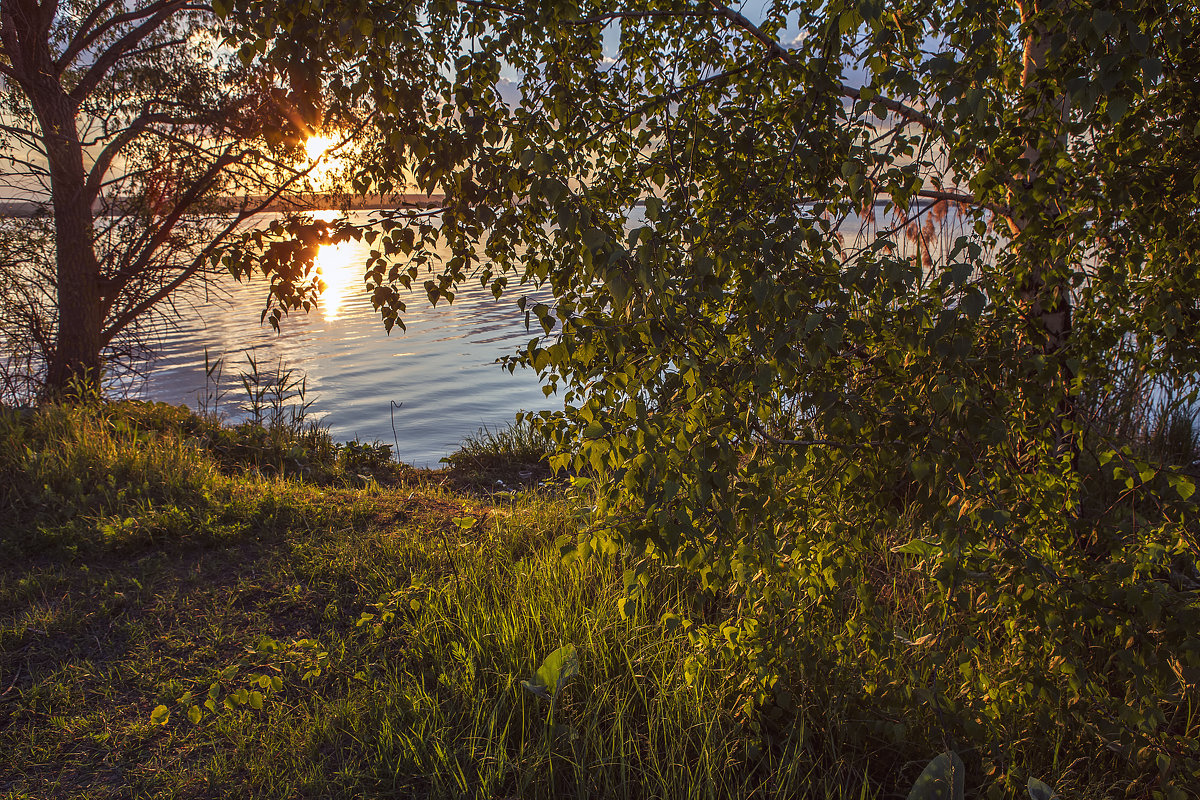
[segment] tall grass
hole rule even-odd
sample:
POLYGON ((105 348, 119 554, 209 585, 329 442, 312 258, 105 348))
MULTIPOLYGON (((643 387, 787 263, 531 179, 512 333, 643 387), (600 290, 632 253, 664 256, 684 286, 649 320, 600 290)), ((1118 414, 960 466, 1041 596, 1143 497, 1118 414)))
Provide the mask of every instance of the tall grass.
MULTIPOLYGON (((790 707, 746 708, 744 678, 753 671, 698 629, 731 616, 728 598, 704 592, 665 565, 630 603, 623 555, 615 552, 564 562, 557 542, 588 537, 587 500, 532 489, 494 496, 453 491, 445 475, 379 462, 379 479, 358 477, 364 455, 343 444, 310 469, 272 469, 252 445, 256 435, 163 404, 122 404, 0 412, 0 750, 0 790, 13 797, 364 797, 863 798, 904 796, 927 761, 948 745, 926 687, 965 664, 1008 680, 1021 680, 1030 651, 1015 645, 1010 632, 931 623, 920 609, 938 589, 897 550, 905 531, 879 530, 867 579, 891 586, 886 601, 870 611, 835 602, 855 587, 836 587, 824 606, 829 630, 767 630, 794 649, 796 682, 790 707), (860 624, 867 613, 896 630, 895 646, 874 656, 875 674, 910 699, 910 712, 883 720, 822 658, 821 649, 838 626, 860 624), (569 643, 578 653, 579 671, 552 704, 523 687, 549 653, 569 643), (257 710, 248 699, 260 676, 279 681, 257 710), (937 663, 923 655, 931 638, 946 645, 937 663), (666 624, 673 613, 699 624, 666 624), (987 640, 981 649, 960 644, 973 637, 987 640)), ((1018 742, 1023 763, 999 765, 1010 773, 1049 779, 1064 797, 1154 796, 1156 773, 1140 774, 1115 753, 1079 754, 1067 732, 1049 728, 1018 742)), ((966 751, 968 798, 990 781, 980 753, 966 751)), ((980 717, 989 737, 1013 739, 1017 729, 980 717)), ((1194 708, 1171 724, 1200 731, 1194 708)), ((305 449, 302 433, 278 442, 279 447, 305 449)))
POLYGON ((1079 408, 1081 420, 1086 427, 1094 447, 1127 446, 1140 457, 1158 464, 1180 466, 1200 465, 1200 385, 1193 381, 1187 383, 1149 376, 1143 371, 1130 368, 1123 373, 1119 369, 1108 386, 1092 387, 1081 399, 1079 408))
POLYGON ((124 414, 120 406, 45 406, 36 410, 0 410, 0 506, 21 518, 31 514, 57 520, 114 513, 149 504, 196 504, 213 481, 217 468, 199 444, 174 424, 155 426, 140 424, 137 414, 124 414))
POLYGON ((474 435, 467 436, 456 451, 444 459, 450 466, 459 469, 483 472, 530 470, 548 470, 548 458, 554 451, 554 443, 525 421, 519 421, 494 430, 485 426, 474 435))
POLYGON ((0 414, 0 474, 6 487, 0 510, 12 524, 0 531, 0 544, 10 556, 0 564, 0 699, 0 787, 12 797, 188 796, 324 797, 881 797, 864 764, 831 758, 820 727, 799 718, 767 746, 738 713, 736 683, 720 670, 700 675, 692 666, 701 644, 658 620, 687 602, 688 587, 667 582, 633 608, 623 604, 622 564, 612 556, 564 563, 554 542, 588 524, 580 507, 563 498, 526 490, 498 502, 449 491, 438 473, 395 470, 392 481, 318 483, 223 462, 208 422, 182 409, 133 403, 0 414), (548 653, 566 643, 578 649, 580 671, 551 706, 522 687, 548 653), (260 711, 235 703, 190 723, 182 697, 235 697, 253 671, 281 678, 260 711), (324 654, 320 673, 280 654, 297 652, 324 654), (168 506, 186 521, 169 529, 160 523, 168 506), (103 530, 127 519, 146 535, 103 530), (150 720, 158 704, 171 710, 162 726, 150 720), (54 505, 71 492, 80 498, 71 508, 54 505))
POLYGON ((279 747, 238 765, 242 769, 285 772, 313 795, 353 796, 362 792, 419 797, 555 797, 574 796, 692 798, 731 797, 860 796, 862 776, 850 770, 838 774, 803 748, 804 732, 799 726, 790 744, 769 757, 748 758, 743 730, 731 715, 732 687, 718 679, 688 683, 683 666, 691 647, 685 634, 666 635, 657 622, 658 603, 627 620, 616 611, 622 588, 612 565, 595 560, 564 566, 544 538, 547 527, 561 529, 572 524, 562 508, 540 499, 473 533, 469 545, 458 541, 443 549, 426 544, 397 553, 398 586, 362 609, 375 615, 359 628, 321 644, 342 659, 315 683, 311 700, 269 713, 270 740, 279 747), (522 688, 547 653, 572 643, 580 655, 580 677, 569 683, 555 709, 522 688), (379 624, 380 615, 395 612, 394 620, 379 624))

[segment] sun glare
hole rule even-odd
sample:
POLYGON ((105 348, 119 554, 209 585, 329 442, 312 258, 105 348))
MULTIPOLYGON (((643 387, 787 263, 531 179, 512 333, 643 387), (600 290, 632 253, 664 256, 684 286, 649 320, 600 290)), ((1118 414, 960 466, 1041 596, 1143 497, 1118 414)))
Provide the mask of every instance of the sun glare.
POLYGON ((361 281, 361 263, 356 262, 351 241, 342 243, 321 245, 315 260, 314 265, 325 287, 321 293, 319 302, 326 321, 337 321, 340 317, 342 308, 351 292, 357 285, 356 277, 361 281), (357 275, 355 266, 359 268, 357 275))
POLYGON ((305 148, 308 158, 315 161, 324 155, 336 143, 332 137, 323 135, 314 135, 305 140, 305 148))

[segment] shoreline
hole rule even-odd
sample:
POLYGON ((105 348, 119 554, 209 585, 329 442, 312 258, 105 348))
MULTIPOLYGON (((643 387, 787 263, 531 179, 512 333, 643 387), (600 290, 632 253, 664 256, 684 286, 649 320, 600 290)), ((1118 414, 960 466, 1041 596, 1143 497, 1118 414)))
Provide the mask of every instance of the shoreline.
MULTIPOLYGON (((440 208, 444 203, 444 195, 407 194, 389 195, 342 195, 326 193, 314 193, 287 199, 277 199, 268 203, 262 208, 252 212, 250 216, 269 213, 325 211, 329 210, 366 211, 411 208, 420 209, 440 208)), ((27 219, 53 216, 49 200, 43 201, 6 199, 0 201, 0 218, 27 219)), ((209 211, 215 214, 235 214, 254 207, 264 201, 263 197, 248 196, 240 198, 228 198, 229 206, 225 208, 214 208, 209 211)), ((124 209, 119 202, 98 202, 92 206, 95 217, 112 216, 124 209)))

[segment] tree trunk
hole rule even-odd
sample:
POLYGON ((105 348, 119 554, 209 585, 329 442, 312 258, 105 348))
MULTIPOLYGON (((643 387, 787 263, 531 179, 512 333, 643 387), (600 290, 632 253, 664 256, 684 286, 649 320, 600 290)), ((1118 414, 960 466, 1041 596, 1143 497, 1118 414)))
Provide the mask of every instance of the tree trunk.
MULTIPOLYGON (((1036 328, 1032 344, 1053 360, 1060 360, 1057 391, 1061 393, 1051 434, 1056 441, 1058 452, 1074 452, 1076 447, 1072 427, 1075 411, 1069 392, 1073 375, 1061 355, 1070 340, 1073 312, 1069 286, 1063 282, 1063 264, 1055 262, 1047 244, 1054 239, 1045 229, 1047 220, 1053 220, 1059 213, 1056 200, 1052 197, 1030 211, 1010 217, 1008 221, 1018 248, 1028 270, 1019 288, 1020 298, 1036 328), (1022 235, 1034 224, 1043 227, 1032 244, 1022 244, 1022 235)), ((1026 116, 1032 119, 1044 114, 1046 102, 1037 72, 1046 65, 1050 36, 1045 25, 1036 15, 1046 7, 1031 0, 1020 0, 1018 4, 1023 24, 1031 26, 1024 45, 1022 85, 1026 98, 1035 104, 1026 110, 1026 116)), ((1045 176, 1036 134, 1031 134, 1023 155, 1029 166, 1024 178, 1029 188, 1045 176)), ((1050 101, 1061 122, 1058 143, 1065 150, 1070 107, 1068 96, 1060 94, 1050 101)), ((1029 205, 1017 203, 1015 207, 1029 209, 1029 205)))
POLYGON ((100 272, 94 249, 93 211, 85 190, 86 176, 83 166, 82 151, 75 125, 74 110, 68 98, 61 94, 39 109, 50 168, 53 206, 55 216, 58 311, 57 342, 47 375, 47 392, 58 395, 80 391, 90 392, 99 389, 101 366, 101 309, 100 272))
POLYGON ((92 204, 86 185, 86 172, 76 118, 76 104, 63 87, 45 35, 49 15, 56 13, 55 6, 4 1, 0 20, 3 43, 13 76, 23 89, 38 120, 50 178, 50 189, 56 235, 57 325, 55 348, 50 355, 44 394, 48 397, 91 394, 99 389, 101 369, 102 296, 99 265, 95 252, 92 204))
MULTIPOLYGON (((1020 289, 1022 299, 1027 305, 1033 318, 1041 323, 1041 347, 1045 353, 1051 354, 1064 348, 1069 338, 1071 325, 1071 302, 1065 287, 1048 285, 1047 277, 1054 267, 1046 253, 1030 252, 1027 257, 1032 262, 1029 273, 1020 289)), ((1034 23, 1025 41, 1022 76, 1022 88, 1029 95, 1041 95, 1037 71, 1045 66, 1050 37, 1044 25, 1034 21, 1035 12, 1041 9, 1033 0, 1018 2, 1023 24, 1034 23)), ((1029 164, 1025 179, 1027 185, 1032 185, 1042 173, 1041 154, 1035 140, 1027 142, 1023 157, 1029 164)), ((1059 145, 1066 149, 1066 133, 1069 110, 1069 98, 1060 94, 1053 103, 1062 122, 1059 145)), ((1020 247, 1020 236, 1033 220, 1017 216, 1008 221, 1020 247)), ((1056 204, 1051 200, 1042 204, 1037 211, 1042 218, 1057 216, 1056 204)), ((1029 118, 1037 116, 1042 109, 1033 106, 1026 111, 1029 118)))

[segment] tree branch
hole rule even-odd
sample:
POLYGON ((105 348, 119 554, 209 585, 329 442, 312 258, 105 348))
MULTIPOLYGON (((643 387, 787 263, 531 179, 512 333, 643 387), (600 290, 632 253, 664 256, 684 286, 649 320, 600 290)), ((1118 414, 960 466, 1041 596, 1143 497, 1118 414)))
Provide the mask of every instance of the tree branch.
POLYGON ((243 157, 245 152, 234 155, 231 150, 216 159, 201 177, 194 182, 175 204, 170 212, 154 228, 155 232, 141 249, 136 260, 119 270, 108 282, 118 291, 131 279, 147 267, 159 247, 169 239, 172 230, 184 213, 194 205, 212 185, 223 169, 243 157))
MULTIPOLYGON (((790 67, 798 67, 802 66, 787 49, 740 13, 723 5, 717 0, 708 0, 709 4, 716 10, 718 14, 746 32, 765 45, 772 56, 778 58, 790 67)), ((872 99, 905 120, 919 125, 930 130, 940 130, 940 124, 927 114, 899 101, 879 95, 872 99)), ((861 90, 841 83, 838 90, 843 97, 857 101, 861 98, 861 90)))
POLYGON ((806 447, 819 446, 825 446, 846 449, 853 449, 870 446, 878 446, 880 442, 851 443, 820 439, 785 439, 769 434, 757 419, 752 419, 750 423, 751 429, 761 437, 772 443, 784 446, 806 447))
POLYGON ((1010 214, 1011 210, 1006 206, 979 201, 972 195, 953 191, 931 190, 921 190, 917 192, 917 196, 922 198, 952 202, 956 202, 988 210, 1002 216, 1010 214))
MULTIPOLYGON (((297 172, 266 195, 254 207, 241 209, 234 217, 193 260, 191 264, 165 285, 136 305, 125 310, 105 328, 102 334, 103 341, 107 343, 135 319, 169 296, 198 271, 216 248, 223 244, 227 237, 247 219, 260 213, 268 208, 293 184, 311 172, 316 163, 304 170, 297 172)), ((125 277, 126 282, 133 276, 125 277)))
POLYGON ((190 0, 167 0, 156 5, 160 9, 139 25, 128 32, 97 57, 69 95, 72 100, 77 103, 82 102, 99 83, 113 66, 131 50, 136 49, 139 44, 175 13, 185 10, 202 10, 203 7, 191 5, 190 0))
POLYGON ((196 122, 197 118, 173 116, 169 114, 144 112, 116 135, 110 143, 103 148, 96 158, 88 175, 85 188, 90 199, 95 200, 105 183, 104 176, 113 161, 122 149, 143 133, 152 125, 161 123, 174 124, 184 124, 196 122))
POLYGON ((121 25, 138 21, 166 11, 168 15, 182 9, 190 0, 160 0, 143 6, 137 10, 115 15, 89 31, 90 26, 95 25, 106 10, 115 4, 114 0, 107 0, 101 4, 82 22, 68 46, 55 62, 55 70, 61 74, 72 62, 76 58, 102 37, 121 25), (177 5, 181 8, 171 8, 177 5))
POLYGON ((104 0, 95 6, 92 10, 80 23, 67 48, 57 61, 55 66, 59 72, 81 51, 86 48, 87 44, 78 45, 81 33, 93 27, 109 9, 120 0, 104 0))

